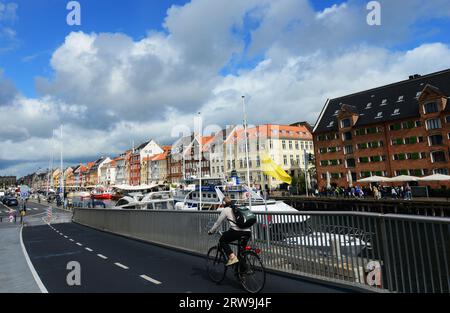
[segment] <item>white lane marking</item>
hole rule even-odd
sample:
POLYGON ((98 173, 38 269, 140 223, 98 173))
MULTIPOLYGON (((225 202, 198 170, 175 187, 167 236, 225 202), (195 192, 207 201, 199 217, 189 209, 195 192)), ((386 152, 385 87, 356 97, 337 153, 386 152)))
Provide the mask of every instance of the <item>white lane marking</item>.
POLYGON ((107 257, 101 254, 97 254, 97 256, 103 259, 109 259, 107 257))
POLYGON ((42 294, 43 293, 48 293, 47 289, 46 288, 42 282, 33 265, 30 259, 23 242, 23 237, 22 235, 23 225, 20 230, 20 242, 22 249, 24 255, 29 268, 42 294))
POLYGON ((82 246, 82 244, 77 242, 76 244, 79 246, 82 246))
POLYGON ((88 251, 92 252, 94 251, 90 248, 86 247, 85 249, 88 251))
POLYGON ((130 268, 120 263, 116 263, 118 262, 114 263, 115 265, 122 268, 127 270, 128 269, 130 268))
POLYGON ((140 277, 148 281, 158 285, 163 283, 161 283, 161 282, 154 279, 146 275, 140 275, 140 277))
POLYGON ((72 239, 69 240, 72 242, 74 242, 74 240, 72 239))

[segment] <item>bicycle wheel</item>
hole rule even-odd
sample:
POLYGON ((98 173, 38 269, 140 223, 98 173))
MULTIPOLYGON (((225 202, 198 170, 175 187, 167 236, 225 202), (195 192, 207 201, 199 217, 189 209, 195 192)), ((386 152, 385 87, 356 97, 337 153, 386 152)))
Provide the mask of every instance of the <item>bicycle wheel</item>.
POLYGON ((259 293, 264 288, 266 279, 266 274, 264 266, 259 256, 255 252, 251 251, 247 251, 242 254, 242 260, 239 265, 239 276, 241 284, 246 291, 250 293, 259 293))
POLYGON ((209 249, 206 260, 206 267, 209 278, 214 282, 220 284, 225 278, 227 269, 226 264, 226 259, 224 253, 216 246, 209 249))

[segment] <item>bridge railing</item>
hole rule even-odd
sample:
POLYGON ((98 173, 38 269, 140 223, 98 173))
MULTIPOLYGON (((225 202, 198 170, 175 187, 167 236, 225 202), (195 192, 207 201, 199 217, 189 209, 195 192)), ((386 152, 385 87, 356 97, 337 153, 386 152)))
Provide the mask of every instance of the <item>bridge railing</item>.
MULTIPOLYGON (((257 213, 258 222, 253 228, 252 244, 262 250, 261 256, 267 268, 276 271, 364 288, 375 291, 410 293, 450 293, 450 218, 445 218, 404 215, 387 215, 359 212, 304 212, 300 213, 257 213)), ((74 222, 129 237, 205 255, 211 246, 217 243, 217 237, 207 236, 206 227, 218 218, 218 212, 203 212, 91 209, 74 209, 74 222)))

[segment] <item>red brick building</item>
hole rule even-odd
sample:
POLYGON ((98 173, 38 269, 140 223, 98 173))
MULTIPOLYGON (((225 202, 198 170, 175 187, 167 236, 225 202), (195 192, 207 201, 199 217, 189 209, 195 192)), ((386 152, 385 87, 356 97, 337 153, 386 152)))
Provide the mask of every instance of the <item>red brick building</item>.
POLYGON ((139 151, 137 152, 132 152, 127 155, 129 164, 129 169, 130 169, 128 173, 129 175, 128 181, 129 181, 131 186, 139 186, 141 183, 140 179, 141 177, 141 168, 140 155, 139 151))
MULTIPOLYGON (((330 177, 331 184, 347 187, 351 181, 355 184, 360 179, 372 176, 392 177, 402 175, 416 176, 421 177, 437 173, 449 174, 450 128, 450 104, 448 100, 450 93, 450 69, 424 76, 415 75, 404 81, 327 101, 314 128, 313 134, 319 189, 327 186, 327 177, 330 177)), ((450 187, 450 183, 426 183, 434 188, 443 186, 450 187)))

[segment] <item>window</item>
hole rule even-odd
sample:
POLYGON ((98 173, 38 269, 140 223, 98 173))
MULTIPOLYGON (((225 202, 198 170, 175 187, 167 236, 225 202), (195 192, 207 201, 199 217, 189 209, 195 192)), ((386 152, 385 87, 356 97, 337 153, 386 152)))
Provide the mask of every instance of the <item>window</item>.
POLYGON ((404 96, 402 95, 401 97, 400 95, 397 102, 403 102, 404 100, 404 96))
POLYGON ((360 163, 368 163, 369 162, 369 158, 367 157, 360 157, 359 160, 360 163))
POLYGON ((293 145, 292 141, 289 141, 289 149, 292 150, 293 149, 293 145))
POLYGON ((415 126, 416 125, 414 121, 410 121, 406 122, 403 122, 402 125, 403 129, 413 129, 415 126))
POLYGON ((378 131, 379 130, 375 127, 370 127, 372 128, 367 128, 367 134, 376 134, 378 131))
POLYGON ((437 102, 429 102, 424 105, 424 113, 426 114, 430 114, 438 112, 438 107, 437 102))
POLYGON ((350 119, 343 119, 341 122, 341 128, 347 128, 351 126, 351 122, 350 119))
POLYGON ((400 109, 395 109, 393 114, 391 115, 393 116, 400 115, 400 109))
POLYGON ((349 145, 345 146, 344 150, 345 154, 352 154, 353 152, 353 147, 352 145, 349 145))
POLYGON ((330 128, 334 126, 334 121, 331 121, 327 127, 330 128))
POLYGON ((436 152, 431 152, 431 157, 432 163, 437 163, 446 162, 446 156, 444 151, 434 151, 436 152))
POLYGON ((328 152, 327 148, 320 148, 319 151, 320 154, 326 154, 328 152))
POLYGON ((378 112, 377 117, 376 115, 375 119, 379 119, 383 118, 383 112, 378 112))
POLYGON ((372 102, 368 103, 365 109, 371 109, 372 107, 372 103, 370 103, 372 102))
POLYGON ((295 149, 298 150, 299 150, 299 143, 297 140, 295 143, 295 149))
POLYGON ((398 139, 393 139, 392 141, 392 145, 402 145, 404 144, 404 140, 401 138, 396 138, 398 139))
POLYGON ((399 123, 395 124, 390 125, 390 127, 389 127, 391 131, 393 131, 400 130, 402 125, 399 123))
POLYGON ((320 163, 322 167, 324 167, 328 166, 328 161, 321 161, 320 163))
POLYGON ((368 144, 366 143, 360 143, 362 144, 358 144, 357 146, 359 150, 363 150, 368 148, 368 144))
POLYGON ((329 147, 328 150, 328 152, 332 153, 337 152, 337 148, 335 147, 329 147))
POLYGON ((441 135, 431 135, 433 136, 429 136, 429 144, 430 146, 441 145, 443 144, 443 136, 441 135))
POLYGON ((428 131, 429 130, 437 129, 441 128, 441 121, 438 117, 437 119, 431 119, 426 121, 426 125, 428 131))
POLYGON ((370 158, 370 162, 380 162, 382 161, 382 157, 380 156, 373 156, 371 157, 370 158))
POLYGON ((350 132, 346 132, 344 133, 343 134, 343 140, 346 141, 352 140, 352 133, 350 132))
POLYGON ((436 169, 432 171, 434 172, 432 173, 437 174, 448 175, 449 173, 448 169, 436 169))
POLYGON ((346 162, 346 167, 349 168, 354 168, 356 166, 356 162, 354 158, 350 158, 352 159, 347 159, 346 162))
POLYGON ((388 103, 387 99, 383 99, 381 105, 382 106, 388 105, 386 104, 388 103))
POLYGON ((288 164, 287 158, 286 154, 285 156, 284 154, 283 159, 284 165, 288 165, 287 162, 288 164))
POLYGON ((282 142, 282 149, 285 150, 286 148, 286 142, 284 139, 282 142))
POLYGON ((409 138, 405 138, 405 144, 416 144, 418 141, 417 137, 407 137, 409 138))

